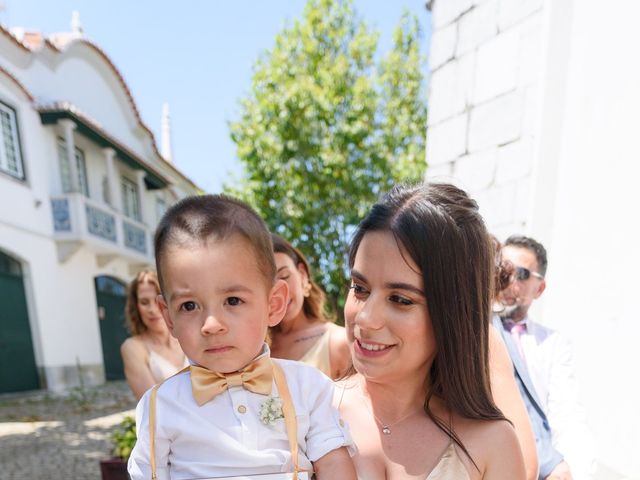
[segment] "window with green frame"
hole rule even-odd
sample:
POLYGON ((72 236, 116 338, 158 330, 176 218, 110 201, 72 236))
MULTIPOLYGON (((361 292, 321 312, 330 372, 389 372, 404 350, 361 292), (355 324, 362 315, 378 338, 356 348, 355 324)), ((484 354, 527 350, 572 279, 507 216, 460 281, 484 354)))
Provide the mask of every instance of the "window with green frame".
POLYGON ((123 212, 125 216, 137 221, 141 221, 140 199, 137 184, 125 177, 121 177, 122 201, 123 212))
MULTIPOLYGON (((58 154, 60 165, 61 179, 64 194, 72 192, 72 181, 71 170, 68 159, 67 152, 66 143, 63 138, 58 137, 57 142, 58 154)), ((85 159, 84 152, 76 146, 75 149, 75 158, 78 180, 78 185, 81 193, 83 193, 85 197, 90 197, 89 192, 85 159)))
POLYGON ((21 180, 25 179, 21 149, 17 123, 17 119, 15 110, 4 103, 0 102, 0 126, 2 137, 0 140, 0 171, 10 175, 21 180))

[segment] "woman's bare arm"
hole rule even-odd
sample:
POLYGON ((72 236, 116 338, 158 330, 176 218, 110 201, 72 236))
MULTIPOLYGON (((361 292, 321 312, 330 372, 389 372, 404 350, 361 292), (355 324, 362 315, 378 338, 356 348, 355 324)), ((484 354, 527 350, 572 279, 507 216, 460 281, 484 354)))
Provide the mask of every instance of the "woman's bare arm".
POLYGON ((346 447, 342 447, 331 451, 313 463, 317 480, 357 480, 355 468, 346 447))
POLYGON ((143 343, 139 340, 132 337, 124 341, 120 349, 123 361, 125 377, 137 400, 141 398, 145 391, 152 387, 156 383, 148 364, 148 353, 143 343))
POLYGON ((492 431, 486 436, 492 440, 484 444, 485 470, 482 480, 502 480, 506 479, 515 480, 523 480, 527 477, 525 471, 525 465, 519 441, 515 431, 511 425, 505 422, 496 422, 491 428, 492 431))
POLYGON ((527 411, 514 377, 514 368, 505 344, 493 324, 489 331, 489 358, 491 387, 494 401, 503 413, 513 424, 523 454, 526 470, 526 480, 534 480, 538 479, 538 462, 534 435, 527 411))

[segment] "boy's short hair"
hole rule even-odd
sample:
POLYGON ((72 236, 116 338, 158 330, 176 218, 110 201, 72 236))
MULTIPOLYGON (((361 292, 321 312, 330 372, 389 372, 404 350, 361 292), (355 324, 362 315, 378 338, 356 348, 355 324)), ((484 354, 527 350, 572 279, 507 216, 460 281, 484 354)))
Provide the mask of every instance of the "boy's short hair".
POLYGON ((154 241, 156 268, 161 289, 165 290, 162 269, 162 261, 167 249, 172 245, 185 246, 194 242, 204 244, 210 240, 224 240, 234 235, 239 235, 251 245, 256 256, 257 266, 270 285, 275 281, 276 269, 270 233, 263 219, 248 205, 234 198, 221 194, 186 197, 175 204, 164 214, 156 230, 154 241))

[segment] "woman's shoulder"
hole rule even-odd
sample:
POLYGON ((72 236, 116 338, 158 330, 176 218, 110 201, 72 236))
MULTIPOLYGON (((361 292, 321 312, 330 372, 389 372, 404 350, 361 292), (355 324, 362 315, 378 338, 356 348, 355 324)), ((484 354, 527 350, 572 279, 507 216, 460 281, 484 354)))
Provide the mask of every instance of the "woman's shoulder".
POLYGON ((503 442, 507 443, 513 440, 517 443, 517 438, 513 427, 508 420, 486 420, 465 418, 459 415, 453 414, 453 420, 454 428, 463 442, 467 441, 471 444, 477 444, 481 446, 486 442, 486 438, 491 438, 498 442, 503 442))
POLYGON ((282 368, 287 378, 292 378, 292 381, 302 384, 311 383, 319 381, 332 381, 327 376, 315 367, 299 361, 272 357, 271 360, 282 368))
MULTIPOLYGON (((524 465, 518 439, 513 426, 506 420, 486 420, 470 419, 458 417, 454 420, 456 432, 481 471, 495 473, 495 469, 503 470, 511 476, 486 477, 490 478, 512 478, 516 479, 523 478, 518 474, 521 470, 524 476, 524 465), (488 443, 487 439, 492 439, 488 443)), ((462 454, 461 458, 466 457, 462 454)))
POLYGON ((331 341, 334 342, 338 342, 347 343, 347 336, 345 327, 329 321, 325 323, 327 324, 327 329, 330 333, 331 341))
POLYGON ((325 393, 330 393, 332 397, 334 388, 333 381, 322 372, 316 368, 298 361, 284 359, 272 358, 273 362, 279 365, 282 369, 286 379, 288 387, 294 397, 308 401, 313 402, 318 395, 322 396, 325 393))
POLYGON ((144 356, 148 355, 148 349, 144 341, 140 335, 135 335, 128 338, 121 344, 120 350, 123 355, 130 354, 128 355, 144 356))

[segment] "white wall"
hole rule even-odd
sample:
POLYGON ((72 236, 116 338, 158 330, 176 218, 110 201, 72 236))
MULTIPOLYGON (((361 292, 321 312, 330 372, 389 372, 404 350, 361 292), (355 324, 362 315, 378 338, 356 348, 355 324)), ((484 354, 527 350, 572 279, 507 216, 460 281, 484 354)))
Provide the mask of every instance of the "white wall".
POLYGON ((640 252, 633 243, 640 230, 640 217, 635 210, 637 182, 640 177, 640 157, 637 143, 640 106, 640 64, 633 46, 640 45, 640 33, 635 22, 640 15, 640 3, 613 1, 604 6, 592 0, 573 2, 571 24, 564 23, 562 36, 571 31, 570 53, 567 63, 549 68, 564 71, 565 95, 548 109, 548 116, 562 119, 561 128, 562 134, 553 153, 557 160, 556 186, 538 180, 537 192, 540 198, 546 194, 554 198, 553 209, 543 208, 532 198, 532 234, 539 228, 549 240, 552 257, 548 291, 542 307, 542 316, 572 339, 577 368, 591 425, 596 433, 597 449, 602 462, 627 475, 640 478, 640 457, 634 453, 640 442, 640 388, 629 372, 640 363, 638 344, 640 337, 640 316, 636 299, 638 282, 635 273, 640 267, 640 252))
POLYGON ((634 452, 640 443, 640 391, 634 370, 640 363, 640 317, 636 303, 640 254, 634 242, 640 229, 634 194, 640 174, 640 157, 637 144, 640 107, 640 62, 635 48, 640 44, 640 3, 620 0, 610 2, 534 0, 513 1, 479 0, 435 0, 433 13, 434 31, 431 54, 430 112, 427 154, 427 179, 449 179, 467 189, 478 201, 491 230, 502 238, 511 233, 527 233, 542 241, 549 251, 548 289, 533 311, 537 318, 566 335, 572 342, 577 376, 597 446, 600 479, 640 478, 640 457, 634 452))
POLYGON ((498 236, 524 228, 527 218, 532 165, 535 148, 534 140, 540 93, 540 77, 543 47, 543 18, 542 0, 530 0, 523 2, 499 2, 495 0, 435 0, 432 18, 434 27, 429 59, 431 70, 427 148, 428 178, 453 181, 472 193, 479 202, 483 213, 498 236))
POLYGON ((141 156, 145 156, 146 153, 134 132, 137 126, 136 121, 124 92, 114 74, 90 47, 82 44, 71 44, 64 53, 54 54, 51 62, 51 53, 36 52, 33 56, 33 60, 23 71, 15 71, 17 75, 31 91, 36 92, 38 102, 47 103, 55 101, 68 101, 100 125, 106 131, 141 156))

